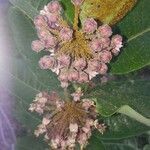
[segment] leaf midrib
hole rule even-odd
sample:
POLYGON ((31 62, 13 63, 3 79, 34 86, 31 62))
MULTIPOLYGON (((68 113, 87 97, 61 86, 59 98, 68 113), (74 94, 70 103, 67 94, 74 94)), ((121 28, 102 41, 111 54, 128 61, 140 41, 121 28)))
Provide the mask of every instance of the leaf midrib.
POLYGON ((136 34, 130 37, 127 41, 127 43, 132 42, 130 41, 137 39, 135 38, 139 38, 139 37, 144 35, 144 34, 149 32, 150 31, 150 27, 146 28, 148 29, 143 30, 140 32, 139 32, 136 34))

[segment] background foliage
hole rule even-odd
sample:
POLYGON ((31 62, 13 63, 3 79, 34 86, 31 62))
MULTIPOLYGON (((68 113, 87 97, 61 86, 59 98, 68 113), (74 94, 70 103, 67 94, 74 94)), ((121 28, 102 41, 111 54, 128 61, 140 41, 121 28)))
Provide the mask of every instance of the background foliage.
MULTIPOLYGON (((35 114, 31 114, 28 110, 29 105, 35 96, 39 91, 47 91, 56 90, 60 92, 62 91, 60 84, 55 75, 50 71, 42 71, 38 66, 38 61, 42 54, 38 55, 31 50, 31 42, 37 38, 36 32, 33 23, 33 19, 38 13, 41 8, 51 0, 9 0, 13 4, 9 11, 9 20, 16 47, 14 51, 14 57, 7 59, 10 59, 12 63, 10 68, 1 67, 0 70, 9 75, 10 81, 14 82, 13 88, 7 89, 9 93, 15 97, 16 101, 16 107, 15 116, 20 121, 27 132, 25 136, 18 138, 18 142, 17 149, 28 150, 32 147, 31 149, 42 150, 46 147, 42 139, 36 139, 33 135, 33 131, 40 122, 40 118, 35 114)), ((97 107, 102 119, 108 126, 107 132, 103 135, 101 135, 95 131, 86 149, 93 150, 102 150, 106 149, 119 150, 129 149, 133 150, 138 148, 137 142, 137 138, 130 140, 120 140, 122 139, 136 136, 148 131, 149 127, 134 120, 124 115, 116 114, 122 106, 127 105, 131 107, 136 111, 144 116, 149 118, 150 111, 149 108, 150 104, 149 99, 150 93, 149 95, 150 84, 148 79, 140 79, 142 78, 132 76, 130 79, 128 77, 113 81, 104 86, 99 85, 90 92, 87 96, 93 97, 97 98, 97 107)), ((150 31, 149 22, 150 14, 148 13, 150 2, 149 0, 139 0, 133 10, 127 14, 125 18, 115 25, 114 30, 117 33, 124 35, 125 41, 123 51, 116 60, 115 58, 110 66, 110 74, 126 74, 140 69, 150 64, 150 50, 149 39, 150 31)), ((70 1, 66 0, 61 0, 67 17, 68 21, 72 22, 74 14, 74 10, 70 1)), ((150 146, 146 145, 145 150, 150 146)))

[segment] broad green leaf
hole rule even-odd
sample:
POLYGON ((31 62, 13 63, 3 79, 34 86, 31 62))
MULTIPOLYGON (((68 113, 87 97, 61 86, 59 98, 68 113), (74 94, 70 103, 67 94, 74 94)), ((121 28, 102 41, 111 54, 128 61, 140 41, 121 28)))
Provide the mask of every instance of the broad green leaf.
POLYGON ((82 7, 81 18, 83 20, 88 17, 91 17, 101 21, 102 22, 108 24, 114 24, 124 17, 129 10, 136 4, 137 0, 104 0, 85 0, 82 7))
POLYGON ((20 10, 32 20, 34 19, 34 17, 38 15, 38 12, 36 8, 31 5, 31 1, 27 0, 9 0, 12 4, 20 10))
POLYGON ((101 141, 96 137, 94 136, 92 136, 88 142, 89 142, 89 143, 85 149, 86 150, 105 150, 105 148, 101 141))
POLYGON ((103 135, 98 132, 95 132, 95 137, 96 135, 99 139, 104 140, 115 140, 127 138, 139 135, 146 132, 150 130, 150 128, 130 118, 124 115, 120 114, 115 114, 117 115, 110 116, 112 117, 102 118, 102 121, 106 124, 107 128, 106 132, 103 135))
POLYGON ((16 149, 14 150, 46 150, 48 148, 45 142, 41 139, 37 138, 33 136, 25 136, 27 137, 22 137, 18 138, 16 146, 16 149))
POLYGON ((150 16, 149 9, 150 1, 148 0, 140 0, 132 12, 127 15, 118 25, 118 29, 120 30, 122 36, 123 34, 127 39, 126 43, 124 44, 124 48, 122 49, 122 53, 118 56, 117 60, 112 63, 111 64, 111 73, 116 74, 123 74, 131 72, 137 70, 146 66, 150 64, 150 46, 149 42, 150 42, 149 38, 150 34, 150 24, 149 20, 150 16))
POLYGON ((15 8, 11 8, 9 13, 10 23, 13 34, 14 40, 18 51, 27 63, 31 69, 38 81, 44 84, 45 85, 45 89, 49 89, 54 90, 60 88, 60 84, 55 74, 50 71, 43 70, 42 71, 38 65, 38 63, 39 59, 45 54, 38 54, 32 51, 31 47, 31 43, 32 41, 37 39, 37 34, 34 26, 31 22, 19 9, 15 8))
POLYGON ((128 105, 134 109, 138 112, 147 117, 149 117, 150 111, 149 109, 150 103, 149 99, 150 95, 149 91, 150 87, 150 83, 149 80, 142 80, 138 79, 140 80, 122 81, 115 81, 111 82, 106 85, 102 86, 98 86, 92 90, 92 91, 89 95, 92 97, 96 99, 97 107, 97 109, 102 116, 110 116, 116 112, 119 108, 125 105, 128 105))
POLYGON ((61 0, 61 2, 63 6, 64 12, 65 10, 65 15, 67 19, 70 23, 73 23, 74 15, 74 7, 72 3, 71 4, 71 0, 61 0))
POLYGON ((145 145, 146 146, 142 149, 145 150, 149 150, 150 148, 150 144, 149 144, 145 145))
POLYGON ((113 143, 109 144, 105 144, 105 148, 108 150, 111 150, 109 149, 114 150, 137 150, 137 149, 131 146, 124 144, 116 144, 118 143, 112 144, 113 143))

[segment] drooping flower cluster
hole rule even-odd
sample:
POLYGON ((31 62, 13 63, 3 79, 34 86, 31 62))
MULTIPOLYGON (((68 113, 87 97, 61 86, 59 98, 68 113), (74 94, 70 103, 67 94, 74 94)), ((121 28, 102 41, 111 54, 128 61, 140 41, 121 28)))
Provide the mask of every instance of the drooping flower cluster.
POLYGON ((81 29, 79 28, 78 21, 79 19, 80 7, 83 1, 84 0, 71 0, 75 7, 75 15, 73 27, 68 25, 68 24, 63 18, 63 13, 62 8, 58 1, 53 0, 46 6, 41 10, 40 15, 37 16, 34 21, 38 34, 39 40, 33 41, 32 44, 32 49, 37 52, 39 52, 43 50, 48 52, 49 54, 41 58, 39 62, 41 69, 50 69, 58 75, 61 82, 62 87, 67 87, 70 82, 74 82, 81 83, 88 82, 94 77, 99 74, 102 75, 106 74, 108 69, 107 65, 111 60, 114 55, 118 55, 122 46, 122 37, 119 35, 113 35, 111 27, 105 24, 99 26, 97 22, 92 18, 88 18, 83 21, 81 29))
POLYGON ((81 147, 83 147, 87 145, 93 129, 97 129, 102 133, 102 135, 105 130, 106 126, 104 124, 100 124, 97 119, 97 115, 96 110, 94 103, 94 102, 89 99, 82 99, 81 101, 81 97, 83 94, 79 88, 76 92, 72 94, 72 101, 62 101, 59 97, 56 92, 53 92, 49 94, 44 92, 37 95, 34 101, 30 106, 29 110, 33 112, 34 111, 40 114, 41 115, 43 115, 43 119, 42 124, 41 123, 35 131, 35 135, 38 137, 41 134, 45 134, 45 139, 53 149, 62 150, 70 149, 74 149, 77 142, 78 143, 79 143, 81 147))

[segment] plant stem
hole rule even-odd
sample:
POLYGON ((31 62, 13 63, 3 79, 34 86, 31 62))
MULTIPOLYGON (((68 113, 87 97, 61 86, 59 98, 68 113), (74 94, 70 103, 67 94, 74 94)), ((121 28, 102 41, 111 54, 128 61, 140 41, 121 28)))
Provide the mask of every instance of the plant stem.
POLYGON ((139 122, 143 124, 145 124, 145 125, 150 127, 150 119, 147 118, 143 116, 137 112, 129 106, 127 105, 125 105, 121 107, 118 111, 119 113, 129 116, 129 117, 134 119, 139 122))

